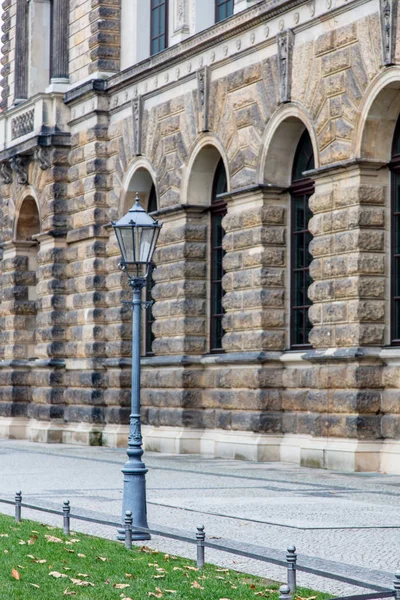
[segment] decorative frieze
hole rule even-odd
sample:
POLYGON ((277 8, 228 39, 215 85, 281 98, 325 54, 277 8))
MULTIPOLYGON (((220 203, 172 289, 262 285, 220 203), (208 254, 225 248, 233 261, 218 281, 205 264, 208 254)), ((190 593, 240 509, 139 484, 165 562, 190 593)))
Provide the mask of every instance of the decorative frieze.
POLYGON ((136 156, 141 155, 142 119, 142 98, 140 95, 132 100, 133 131, 134 153, 136 156))
POLYGON ((380 0, 380 20, 381 28, 382 50, 382 55, 383 65, 390 65, 395 63, 395 47, 396 35, 397 13, 397 8, 398 4, 397 0, 380 0))
POLYGON ((175 33, 189 33, 190 28, 189 25, 189 15, 188 0, 175 0, 175 14, 174 29, 175 33))
POLYGON ((291 101, 292 65, 294 40, 294 34, 292 30, 288 29, 277 35, 278 57, 279 82, 280 100, 283 103, 291 101))
POLYGON ((34 128, 34 107, 32 109, 15 117, 11 122, 11 134, 13 140, 33 132, 34 128))
POLYGON ((209 130, 209 82, 210 78, 209 73, 209 67, 204 67, 204 68, 197 70, 198 95, 199 117, 199 130, 204 132, 209 130))

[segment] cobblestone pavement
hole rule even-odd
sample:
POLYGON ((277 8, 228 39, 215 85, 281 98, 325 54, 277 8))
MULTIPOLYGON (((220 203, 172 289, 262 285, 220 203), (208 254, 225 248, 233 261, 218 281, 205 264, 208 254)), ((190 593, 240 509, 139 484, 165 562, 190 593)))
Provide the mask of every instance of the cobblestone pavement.
MULTIPOLYGON (((171 527, 194 535, 197 525, 204 524, 208 536, 215 539, 221 538, 274 549, 282 553, 289 544, 295 544, 299 554, 299 564, 303 559, 309 565, 330 571, 330 561, 337 561, 342 571, 353 577, 356 572, 360 580, 390 585, 393 573, 400 568, 400 476, 373 473, 353 474, 307 469, 283 463, 258 463, 222 460, 195 456, 175 456, 146 453, 148 512, 150 526, 171 527)), ((51 508, 61 508, 63 500, 70 499, 73 511, 105 519, 120 520, 122 493, 122 476, 120 470, 125 460, 125 450, 90 447, 34 444, 22 441, 0 440, 0 498, 13 498, 16 491, 22 489, 24 501, 51 508)), ((282 568, 212 550, 206 552, 209 561, 284 581, 285 574, 282 568)), ((298 583, 337 594, 344 594, 362 590, 301 572, 298 583)), ((180 542, 154 537, 150 545, 162 550, 194 558, 195 547, 180 542)), ((74 522, 74 529, 113 538, 116 532, 103 526, 74 522)), ((35 513, 24 509, 24 514, 37 520, 60 524, 60 517, 35 513)), ((0 510, 5 513, 12 513, 12 507, 2 504, 0 510)))

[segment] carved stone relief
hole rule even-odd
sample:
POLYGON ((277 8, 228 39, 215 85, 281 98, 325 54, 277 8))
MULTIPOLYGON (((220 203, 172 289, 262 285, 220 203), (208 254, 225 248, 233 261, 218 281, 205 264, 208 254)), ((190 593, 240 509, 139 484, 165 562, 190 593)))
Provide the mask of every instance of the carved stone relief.
POLYGON ((35 160, 37 161, 39 165, 42 170, 46 170, 50 168, 51 166, 51 150, 47 148, 40 146, 36 148, 34 156, 35 160))
POLYGON ((12 140, 23 136, 34 131, 34 107, 32 109, 13 118, 11 122, 11 132, 12 140))
POLYGON ((12 171, 16 174, 17 182, 22 185, 26 185, 28 182, 28 174, 27 163, 25 159, 20 156, 15 156, 10 159, 10 164, 12 171))
POLYGON ((141 155, 141 148, 142 126, 142 98, 139 94, 137 97, 132 100, 133 129, 133 138, 134 146, 133 151, 136 156, 141 155))
POLYGON ((197 71, 198 95, 199 117, 199 130, 204 132, 209 130, 209 82, 210 76, 208 67, 204 67, 197 71))
POLYGON ((1 182, 4 184, 8 184, 12 183, 12 171, 9 163, 7 162, 2 162, 0 166, 0 174, 1 182))
POLYGON ((174 29, 175 33, 180 32, 185 33, 189 33, 190 28, 189 19, 189 11, 188 0, 175 0, 175 25, 174 29))
POLYGON ((291 90, 292 68, 292 63, 294 40, 294 34, 292 30, 288 29, 277 35, 278 57, 279 82, 280 98, 280 103, 291 102, 291 90))
POLYGON ((381 28, 382 50, 382 55, 383 65, 390 65, 395 63, 395 46, 396 36, 397 10, 398 0, 380 0, 380 18, 381 28))

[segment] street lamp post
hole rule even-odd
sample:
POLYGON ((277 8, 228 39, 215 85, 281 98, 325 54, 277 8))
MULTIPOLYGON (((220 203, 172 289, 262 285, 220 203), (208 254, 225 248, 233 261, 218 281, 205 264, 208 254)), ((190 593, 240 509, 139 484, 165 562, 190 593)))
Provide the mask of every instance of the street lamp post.
POLYGON ((128 275, 129 284, 133 291, 132 352, 132 380, 130 426, 127 451, 128 459, 122 470, 124 477, 122 524, 121 528, 118 532, 118 539, 125 539, 124 522, 126 511, 131 511, 133 516, 132 535, 132 540, 145 540, 150 539, 150 533, 140 530, 148 528, 147 517, 145 476, 148 470, 142 460, 143 452, 142 443, 140 405, 140 369, 141 323, 142 291, 147 283, 148 276, 152 268, 152 259, 157 241, 162 225, 149 216, 140 204, 138 194, 134 205, 125 216, 113 224, 122 257, 118 267, 128 275))

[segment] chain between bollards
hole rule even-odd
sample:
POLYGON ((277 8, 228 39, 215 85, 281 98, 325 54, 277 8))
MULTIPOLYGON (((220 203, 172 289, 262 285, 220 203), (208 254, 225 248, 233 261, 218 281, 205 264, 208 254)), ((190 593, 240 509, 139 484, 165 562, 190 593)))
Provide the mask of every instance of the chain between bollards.
POLYGON ((205 562, 205 544, 204 546, 205 538, 205 529, 204 525, 202 525, 197 527, 196 537, 197 543, 197 569, 203 569, 205 562))
POLYGON ((19 523, 21 520, 22 497, 22 492, 20 491, 16 493, 15 498, 15 522, 19 523))
POLYGON ((64 534, 66 535, 70 535, 70 512, 71 510, 69 501, 64 501, 63 506, 63 522, 64 534))
POLYGON ((296 565, 297 561, 296 546, 289 546, 287 549, 286 559, 287 561, 287 583, 290 589, 291 594, 294 595, 296 591, 296 565))
POLYGON ((124 522, 125 524, 125 547, 130 550, 132 547, 132 525, 133 521, 132 512, 130 511, 126 511, 125 516, 124 522))

